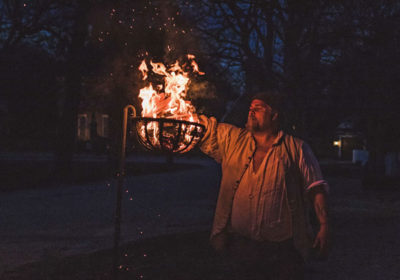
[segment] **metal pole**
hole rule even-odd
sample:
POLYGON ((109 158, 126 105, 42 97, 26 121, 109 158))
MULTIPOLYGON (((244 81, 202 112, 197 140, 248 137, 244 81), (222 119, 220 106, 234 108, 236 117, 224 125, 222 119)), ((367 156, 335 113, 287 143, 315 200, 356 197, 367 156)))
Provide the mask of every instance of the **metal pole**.
POLYGON ((120 154, 119 169, 117 175, 117 194, 115 216, 114 243, 114 247, 113 268, 114 279, 118 279, 119 250, 120 237, 121 229, 121 219, 122 197, 122 190, 124 181, 125 173, 125 168, 126 146, 127 130, 128 114, 130 109, 132 112, 131 117, 136 117, 136 109, 131 105, 127 105, 123 111, 122 136, 121 149, 120 154))

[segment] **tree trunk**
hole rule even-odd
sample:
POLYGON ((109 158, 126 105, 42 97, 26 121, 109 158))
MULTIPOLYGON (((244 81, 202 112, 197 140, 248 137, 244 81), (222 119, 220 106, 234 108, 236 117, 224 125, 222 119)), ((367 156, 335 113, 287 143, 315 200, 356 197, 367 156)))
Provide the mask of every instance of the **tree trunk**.
POLYGON ((79 106, 82 83, 84 52, 85 47, 84 45, 87 34, 87 24, 85 15, 87 10, 85 7, 81 6, 79 10, 72 36, 68 54, 68 59, 66 63, 66 85, 65 83, 66 94, 62 108, 57 134, 57 139, 55 155, 55 167, 57 176, 64 176, 70 174, 72 167, 71 165, 75 147, 77 131, 77 117, 79 106))

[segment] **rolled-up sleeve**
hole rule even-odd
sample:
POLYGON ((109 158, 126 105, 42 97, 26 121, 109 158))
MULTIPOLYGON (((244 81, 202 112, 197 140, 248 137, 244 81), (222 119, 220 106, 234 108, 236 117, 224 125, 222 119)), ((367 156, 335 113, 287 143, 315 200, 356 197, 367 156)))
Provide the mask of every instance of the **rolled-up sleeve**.
POLYGON ((214 117, 209 118, 201 114, 199 117, 201 121, 206 127, 206 131, 201 141, 200 146, 201 151, 211 157, 218 162, 221 163, 225 157, 229 149, 229 145, 234 145, 235 141, 230 141, 237 138, 241 130, 241 129, 229 124, 223 123, 218 123, 214 117))
POLYGON ((220 148, 218 144, 218 131, 217 129, 218 125, 217 121, 214 117, 208 118, 203 115, 199 115, 202 124, 206 125, 206 130, 205 134, 202 139, 200 145, 200 150, 204 153, 216 160, 217 162, 221 162, 222 160, 222 154, 220 148))
POLYGON ((300 150, 299 168, 302 175, 303 183, 304 188, 307 192, 313 188, 317 187, 321 187, 327 192, 329 191, 329 187, 328 183, 324 179, 321 171, 320 166, 316 158, 308 144, 303 143, 300 150))

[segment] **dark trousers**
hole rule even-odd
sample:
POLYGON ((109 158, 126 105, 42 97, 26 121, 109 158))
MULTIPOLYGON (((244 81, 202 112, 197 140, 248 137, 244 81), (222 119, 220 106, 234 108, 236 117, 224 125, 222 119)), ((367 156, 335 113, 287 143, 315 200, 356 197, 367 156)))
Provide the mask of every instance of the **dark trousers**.
POLYGON ((261 242, 252 240, 237 235, 231 234, 230 239, 225 258, 225 271, 226 279, 257 280, 300 280, 304 279, 304 263, 303 259, 299 253, 295 248, 292 239, 281 242, 271 242, 265 241, 261 242))

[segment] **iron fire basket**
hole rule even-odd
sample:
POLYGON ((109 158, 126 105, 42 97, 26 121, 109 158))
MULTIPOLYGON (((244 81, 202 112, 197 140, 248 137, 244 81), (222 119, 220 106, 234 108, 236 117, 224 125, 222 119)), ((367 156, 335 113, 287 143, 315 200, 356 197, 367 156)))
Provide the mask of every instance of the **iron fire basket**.
POLYGON ((193 149, 197 145, 204 135, 205 131, 205 126, 199 123, 181 120, 162 118, 136 117, 131 119, 134 123, 132 127, 136 127, 136 132, 140 143, 147 149, 161 151, 169 153, 185 153, 193 149))

